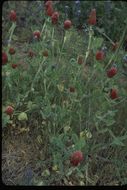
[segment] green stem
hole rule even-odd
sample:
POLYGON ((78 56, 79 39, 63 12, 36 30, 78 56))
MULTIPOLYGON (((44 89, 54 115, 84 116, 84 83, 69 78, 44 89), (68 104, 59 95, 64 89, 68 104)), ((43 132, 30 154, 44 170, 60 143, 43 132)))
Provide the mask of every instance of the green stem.
POLYGON ((46 83, 46 79, 44 77, 44 86, 45 92, 45 96, 47 96, 47 92, 46 83))
POLYGON ((31 89, 30 92, 34 86, 34 84, 39 74, 42 69, 43 64, 45 60, 45 57, 43 61, 42 62, 41 64, 40 62, 40 65, 36 74, 31 85, 31 89))
POLYGON ((42 35, 43 32, 46 25, 46 20, 45 23, 44 23, 40 34, 42 35))
POLYGON ((85 59, 85 63, 86 65, 86 61, 88 57, 90 50, 90 49, 92 38, 93 33, 92 26, 90 26, 89 29, 89 36, 88 47, 86 53, 85 59))
MULTIPOLYGON (((9 43, 10 41, 11 42, 14 31, 16 27, 16 23, 14 21, 9 31, 10 32, 9 43)), ((10 48, 10 43, 8 44, 8 48, 10 48)))
POLYGON ((54 56, 54 27, 53 27, 51 39, 52 45, 52 59, 54 56))
POLYGON ((95 68, 91 74, 91 76, 88 80, 85 85, 85 87, 86 89, 89 82, 90 82, 94 75, 96 71, 96 70, 95 68))
POLYGON ((96 28, 97 31, 110 41, 113 46, 114 44, 114 43, 105 33, 100 31, 99 28, 96 28))
POLYGON ((27 92, 22 101, 24 101, 28 96, 31 91, 33 91, 33 88, 36 80, 42 68, 43 64, 45 60, 45 58, 42 62, 41 64, 40 62, 40 65, 36 74, 34 78, 29 91, 27 92))
POLYGON ((66 39, 67 39, 67 31, 65 29, 65 33, 62 45, 60 53, 59 60, 60 61, 62 53, 66 39))
POLYGON ((91 94, 90 93, 90 88, 89 90, 89 94, 88 105, 88 129, 90 125, 89 124, 91 122, 89 122, 91 118, 90 117, 91 113, 90 102, 91 97, 90 99, 91 94))
POLYGON ((113 60, 115 61, 118 54, 118 52, 120 48, 121 47, 125 36, 127 31, 127 24, 126 27, 124 31, 120 41, 119 44, 119 45, 115 53, 114 55, 113 53, 113 55, 105 67, 106 70, 107 68, 111 63, 113 60))
POLYGON ((86 179, 86 187, 88 184, 88 164, 87 162, 86 167, 85 175, 86 179))

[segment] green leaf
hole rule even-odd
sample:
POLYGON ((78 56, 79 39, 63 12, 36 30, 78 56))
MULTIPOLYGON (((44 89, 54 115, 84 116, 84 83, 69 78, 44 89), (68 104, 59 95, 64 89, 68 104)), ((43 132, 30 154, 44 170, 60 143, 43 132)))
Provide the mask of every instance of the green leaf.
POLYGON ((21 112, 18 116, 18 120, 21 121, 29 120, 28 119, 27 114, 25 112, 21 112))
POLYGON ((116 145, 120 146, 124 146, 126 145, 122 143, 119 139, 120 138, 115 138, 112 143, 113 146, 113 144, 116 145))
POLYGON ((27 108, 31 111, 38 108, 38 105, 33 103, 32 101, 29 101, 27 105, 27 108))
POLYGON ((72 134, 72 139, 73 143, 77 143, 79 139, 77 135, 76 134, 72 134))
POLYGON ((32 105, 32 101, 28 101, 27 108, 30 109, 31 109, 32 105))
POLYGON ((76 144, 76 146, 75 144, 76 149, 81 150, 83 147, 84 149, 84 147, 86 143, 84 139, 83 138, 79 139, 79 140, 76 144))
POLYGON ((6 127, 7 124, 10 123, 10 116, 4 113, 2 115, 2 126, 3 128, 6 127))
POLYGON ((17 42, 18 38, 17 36, 13 34, 12 38, 15 42, 16 40, 17 42))
POLYGON ((106 125, 109 126, 113 125, 115 122, 115 120, 110 118, 106 120, 105 121, 106 125))
POLYGON ((95 38, 97 37, 93 38, 92 45, 91 46, 94 50, 95 51, 99 48, 100 48, 103 42, 103 38, 95 38))

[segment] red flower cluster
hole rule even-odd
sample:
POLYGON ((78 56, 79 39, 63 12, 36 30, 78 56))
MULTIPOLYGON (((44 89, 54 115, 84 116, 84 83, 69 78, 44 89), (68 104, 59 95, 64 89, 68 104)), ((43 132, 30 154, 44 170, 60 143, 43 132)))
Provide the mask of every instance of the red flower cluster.
POLYGON ((53 9, 52 2, 53 1, 47 1, 45 4, 46 10, 46 14, 51 17, 54 11, 53 9))
POLYGON ((52 21, 52 24, 57 24, 59 16, 59 13, 58 12, 54 12, 51 17, 52 21))
POLYGON ((6 53, 4 52, 2 52, 2 65, 5 65, 8 61, 8 57, 6 53))
POLYGON ((88 20, 88 24, 91 25, 95 25, 96 23, 96 9, 92 9, 92 11, 90 13, 88 20))
POLYGON ((28 53, 28 56, 32 58, 33 57, 36 55, 31 49, 28 53))
POLYGON ((71 92, 75 92, 75 88, 74 87, 70 87, 69 90, 71 92))
POLYGON ((64 29, 68 29, 72 26, 72 22, 70 20, 66 20, 64 23, 64 29))
POLYGON ((9 54, 13 55, 14 53, 15 55, 15 49, 11 47, 9 50, 9 54))
POLYGON ((107 75, 110 79, 111 78, 115 75, 116 75, 117 71, 117 68, 115 67, 113 67, 107 71, 107 75))
POLYGON ((14 111, 14 108, 11 106, 7 106, 6 110, 5 111, 6 114, 8 115, 12 115, 14 111))
POLYGON ((115 89, 111 89, 110 94, 110 98, 113 99, 117 99, 118 97, 118 91, 115 89))
POLYGON ((33 32, 34 38, 39 39, 40 39, 41 35, 40 31, 38 30, 33 32))
POLYGON ((96 60, 100 60, 100 61, 104 59, 104 52, 101 50, 97 52, 96 55, 96 60))
POLYGON ((17 19, 16 12, 13 10, 12 9, 9 15, 10 20, 13 22, 15 22, 17 19))
POLYGON ((76 151, 71 155, 70 159, 70 163, 74 166, 77 166, 83 159, 83 155, 81 151, 76 151))
POLYGON ((52 1, 50 1, 48 0, 45 4, 46 9, 48 9, 51 5, 52 7, 52 1))
POLYGON ((13 64, 11 65, 13 69, 17 68, 18 65, 17 64, 13 64))
POLYGON ((43 53, 43 56, 48 57, 48 51, 46 49, 43 53))
MULTIPOLYGON (((114 67, 110 68, 107 72, 107 76, 110 78, 111 78, 116 75, 117 71, 117 68, 113 66, 114 67)), ((110 90, 110 94, 109 95, 111 99, 117 99, 118 97, 118 91, 117 90, 113 88, 113 89, 110 90)))
POLYGON ((51 17, 54 11, 52 6, 48 7, 48 9, 46 11, 47 15, 51 17))
POLYGON ((83 60, 84 62, 83 57, 84 56, 80 55, 79 54, 78 59, 77 61, 79 65, 83 64, 83 60))
POLYGON ((45 3, 46 13, 47 15, 51 17, 52 23, 53 24, 57 24, 59 18, 59 14, 56 10, 54 13, 53 5, 52 1, 48 1, 45 3))

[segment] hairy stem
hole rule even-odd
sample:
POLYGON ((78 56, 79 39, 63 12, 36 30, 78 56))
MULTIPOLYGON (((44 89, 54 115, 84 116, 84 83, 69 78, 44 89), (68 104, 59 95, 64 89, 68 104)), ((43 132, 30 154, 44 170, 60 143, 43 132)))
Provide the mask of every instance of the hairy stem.
POLYGON ((90 49, 92 38, 93 33, 92 26, 90 26, 89 31, 89 38, 88 47, 86 53, 85 59, 85 63, 86 65, 86 61, 88 57, 90 50, 90 49))
POLYGON ((8 50, 10 47, 10 43, 12 39, 13 34, 16 27, 16 23, 14 21, 9 31, 10 33, 8 46, 8 50))

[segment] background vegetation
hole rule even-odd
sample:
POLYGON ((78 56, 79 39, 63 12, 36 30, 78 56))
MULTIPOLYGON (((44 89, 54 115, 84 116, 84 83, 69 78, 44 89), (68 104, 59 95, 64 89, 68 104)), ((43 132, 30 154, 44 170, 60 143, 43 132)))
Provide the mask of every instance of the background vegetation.
POLYGON ((2 14, 2 51, 7 52, 9 62, 2 67, 2 175, 3 183, 10 185, 67 185, 71 186, 76 185, 123 185, 127 183, 127 97, 127 69, 125 57, 126 53, 127 19, 127 4, 122 1, 81 1, 79 8, 75 1, 57 1, 53 2, 53 6, 56 11, 60 12, 60 17, 57 25, 52 25, 51 20, 45 13, 44 1, 25 1, 15 2, 8 1, 3 3, 2 14), (96 8, 97 14, 97 25, 92 27, 92 40, 89 55, 85 63, 88 47, 90 36, 90 29, 87 23, 87 18, 92 8, 96 8), (77 150, 82 150, 84 158, 83 161, 79 166, 75 167, 70 164, 70 155, 77 150), (8 17, 11 10, 15 10, 17 14, 16 27, 11 37, 11 31, 12 23, 8 17), (116 66, 118 71, 117 75, 112 78, 108 78, 106 72, 112 66, 116 66), (105 48, 105 59, 101 62, 96 59, 96 52, 105 48), (118 89, 119 98, 113 101, 109 95, 112 88, 118 89), (64 30, 63 23, 67 18, 71 20, 74 25, 68 30, 64 30), (4 112, 7 105, 14 106, 14 114, 10 117, 4 112), (33 38, 33 32, 36 30, 42 31, 41 39, 38 41, 33 38), (117 41, 120 45, 116 51, 112 51, 113 42, 117 41), (9 55, 8 50, 9 46, 15 48, 16 52, 14 55, 9 55), (78 65, 78 56, 83 55, 83 65, 78 65), (30 50, 34 52, 35 56, 31 57, 28 55, 30 50), (48 58, 43 55, 44 50, 48 51, 48 58), (19 64, 16 69, 12 69, 12 64, 19 64), (70 87, 74 87, 74 92, 70 92, 70 87), (76 16, 78 10, 81 14, 76 16))

